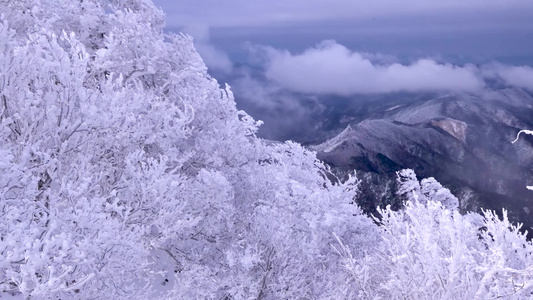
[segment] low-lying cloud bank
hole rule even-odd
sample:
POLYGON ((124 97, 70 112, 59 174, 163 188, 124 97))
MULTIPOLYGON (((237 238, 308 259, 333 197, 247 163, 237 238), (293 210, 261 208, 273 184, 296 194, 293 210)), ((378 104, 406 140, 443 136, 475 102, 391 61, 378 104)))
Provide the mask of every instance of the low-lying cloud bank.
POLYGON ((483 74, 485 78, 489 78, 499 80, 510 86, 522 88, 533 92, 533 68, 529 66, 511 66, 499 64, 491 64, 493 65, 484 66, 483 69, 484 70, 483 74))
MULTIPOLYGON (((248 63, 229 65, 229 57, 217 49, 222 54, 209 56, 205 61, 210 69, 218 72, 220 82, 227 82, 233 87, 239 108, 246 111, 256 118, 265 121, 259 132, 262 137, 275 140, 293 139, 302 142, 314 142, 319 139, 317 132, 324 133, 334 127, 337 121, 324 117, 334 115, 332 107, 337 104, 343 105, 349 101, 371 101, 408 94, 442 91, 446 93, 452 92, 483 93, 494 88, 509 86, 519 87, 533 92, 533 68, 526 66, 513 66, 496 63, 481 65, 456 65, 431 59, 421 59, 408 63, 400 63, 396 57, 374 53, 368 53, 353 51, 334 41, 325 41, 314 47, 300 53, 294 53, 269 47, 248 45, 249 51, 248 63), (216 56, 225 58, 220 60, 216 56)), ((188 30, 195 37, 195 42, 201 45, 210 45, 207 31, 188 30)))
POLYGON ((410 64, 393 63, 377 61, 367 54, 353 51, 334 41, 325 41, 299 54, 293 54, 285 50, 280 50, 269 47, 262 47, 266 55, 265 70, 266 78, 293 92, 313 94, 333 94, 345 96, 356 94, 366 94, 400 92, 451 91, 478 92, 486 88, 486 79, 496 79, 507 85, 520 87, 533 91, 533 68, 526 66, 507 66, 499 64, 495 64, 479 67, 472 65, 459 66, 446 63, 440 63, 430 59, 421 59, 410 64))
POLYGON ((216 47, 210 42, 210 30, 208 26, 202 25, 197 25, 195 26, 189 26, 182 29, 182 31, 190 35, 194 38, 194 44, 196 49, 210 70, 217 72, 221 72, 224 74, 230 74, 233 70, 233 64, 227 54, 216 47))

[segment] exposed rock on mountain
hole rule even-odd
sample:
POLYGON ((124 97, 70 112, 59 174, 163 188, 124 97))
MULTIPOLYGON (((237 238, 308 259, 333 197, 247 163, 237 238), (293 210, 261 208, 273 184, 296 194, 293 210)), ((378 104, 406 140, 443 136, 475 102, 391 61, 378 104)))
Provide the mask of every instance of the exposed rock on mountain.
POLYGON ((525 137, 515 144, 510 144, 520 129, 533 128, 533 98, 523 90, 515 88, 489 92, 482 95, 459 94, 442 96, 428 100, 418 100, 402 105, 395 105, 374 113, 369 118, 349 124, 343 132, 313 148, 319 152, 318 156, 340 173, 355 169, 360 171, 362 195, 360 201, 365 210, 372 213, 376 205, 394 204, 395 172, 405 168, 412 168, 420 178, 433 177, 453 191, 461 201, 460 206, 463 211, 476 210, 482 207, 501 211, 502 207, 507 208, 514 220, 526 223, 526 227, 533 226, 533 194, 525 188, 533 181, 533 138, 525 137))
POLYGON ((447 118, 443 120, 434 120, 430 122, 431 125, 440 128, 462 142, 465 143, 466 139, 466 134, 467 126, 465 122, 460 121, 452 119, 447 118))

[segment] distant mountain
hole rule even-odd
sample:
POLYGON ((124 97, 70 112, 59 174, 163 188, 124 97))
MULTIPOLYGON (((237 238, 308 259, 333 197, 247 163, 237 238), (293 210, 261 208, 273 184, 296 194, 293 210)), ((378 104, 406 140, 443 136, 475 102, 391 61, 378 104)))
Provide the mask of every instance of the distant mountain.
MULTIPOLYGON (((311 147, 318 151, 318 156, 340 174, 356 169, 362 181, 360 203, 364 210, 372 213, 377 205, 387 205, 400 206, 395 197, 395 171, 406 168, 413 168, 419 177, 434 177, 458 196, 462 211, 477 210, 482 207, 501 211, 502 207, 508 209, 513 220, 525 223, 526 227, 533 227, 533 193, 525 188, 533 183, 533 138, 524 136, 516 144, 511 144, 519 130, 533 128, 533 98, 523 90, 513 88, 484 93, 483 95, 453 94, 428 99, 424 97, 401 102, 381 102, 368 111, 367 118, 359 112, 341 133, 318 145, 311 147)), ((343 119, 350 119, 349 114, 343 119)))

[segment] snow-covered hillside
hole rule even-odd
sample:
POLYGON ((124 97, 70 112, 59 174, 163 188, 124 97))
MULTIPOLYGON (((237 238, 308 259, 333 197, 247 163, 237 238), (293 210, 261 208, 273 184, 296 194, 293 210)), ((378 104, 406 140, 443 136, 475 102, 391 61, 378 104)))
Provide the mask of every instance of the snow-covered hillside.
MULTIPOLYGON (((525 223, 527 227, 533 226, 532 203, 533 195, 525 187, 533 181, 533 145, 527 136, 514 144, 510 144, 520 129, 533 127, 533 98, 521 89, 511 88, 477 95, 459 94, 412 102, 359 122, 349 125, 345 131, 320 145, 313 147, 319 152, 318 156, 339 171, 350 171, 355 168, 369 173, 359 176, 370 184, 385 185, 395 181, 395 171, 411 167, 421 177, 435 177, 460 196, 462 211, 478 211, 482 208, 498 209, 507 208, 512 220, 525 223)), ((380 191, 380 187, 368 187, 367 202, 373 202, 365 210, 371 209, 370 206, 394 204, 394 189, 390 188, 386 192, 380 191)))
POLYGON ((34 299, 479 299, 502 297, 522 299, 532 296, 532 246, 505 217, 501 220, 493 214, 461 216, 454 208, 453 196, 433 180, 419 182, 412 176, 397 175, 407 202, 406 210, 396 212, 384 207, 380 221, 368 219, 352 201, 357 195, 357 182, 353 177, 341 184, 312 152, 295 143, 266 143, 254 135, 259 124, 244 112, 237 110, 230 88, 222 89, 208 73, 189 36, 163 34, 163 14, 148 0, 26 0, 0 3, 0 214, 0 291, 5 295, 34 299))

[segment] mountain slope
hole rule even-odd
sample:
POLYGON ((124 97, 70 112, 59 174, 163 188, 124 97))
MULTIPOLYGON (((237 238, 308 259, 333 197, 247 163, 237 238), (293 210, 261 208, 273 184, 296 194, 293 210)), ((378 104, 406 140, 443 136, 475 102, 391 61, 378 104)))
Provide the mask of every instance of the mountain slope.
POLYGON ((489 92, 478 96, 464 94, 448 95, 428 100, 415 101, 404 105, 397 105, 384 109, 380 115, 350 125, 340 134, 314 147, 319 157, 339 172, 355 169, 360 170, 363 188, 362 205, 366 210, 372 212, 374 206, 393 203, 395 171, 405 168, 413 168, 419 177, 435 177, 463 199, 460 207, 464 210, 475 210, 481 207, 499 210, 503 207, 509 209, 512 219, 523 222, 529 227, 533 224, 533 206, 529 200, 533 200, 533 195, 524 187, 533 180, 533 145, 531 137, 523 138, 515 144, 510 144, 520 129, 533 127, 533 98, 522 90, 514 88, 489 92))

